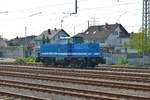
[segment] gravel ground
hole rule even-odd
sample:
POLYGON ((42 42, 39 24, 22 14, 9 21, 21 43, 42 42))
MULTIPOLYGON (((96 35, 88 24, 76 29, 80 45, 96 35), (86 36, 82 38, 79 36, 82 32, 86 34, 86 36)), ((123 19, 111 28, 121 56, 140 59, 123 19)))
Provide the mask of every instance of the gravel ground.
MULTIPOLYGON (((93 86, 87 85, 83 85, 68 83, 59 82, 51 81, 36 80, 34 79, 35 80, 31 79, 16 78, 14 77, 0 76, 0 79, 5 79, 14 80, 26 82, 30 82, 34 83, 49 85, 59 86, 66 87, 71 87, 81 89, 94 90, 104 92, 118 93, 125 94, 130 95, 128 94, 132 95, 141 96, 147 97, 150 97, 150 92, 139 91, 131 90, 113 88, 100 86, 93 86)), ((63 100, 62 98, 61 100, 63 100)))
MULTIPOLYGON (((131 83, 131 84, 145 84, 145 85, 150 85, 150 83, 149 82, 143 82, 141 81, 141 82, 136 82, 136 81, 123 81, 123 80, 99 79, 103 81, 104 80, 105 81, 105 80, 113 81, 113 82, 120 82, 120 83, 131 83)), ((101 70, 90 70, 92 72, 96 71, 96 72, 105 72, 101 70)), ((135 72, 136 74, 140 74, 143 75, 143 74, 150 75, 149 73, 139 73, 139 72, 135 72)), ((120 73, 132 73, 133 74, 133 72, 120 72, 120 73)), ((46 75, 46 74, 40 74, 40 73, 35 75, 46 75)), ((106 72, 116 72, 116 71, 106 71, 106 72)), ((79 70, 80 71, 79 69, 72 69, 72 70, 79 70)), ((90 77, 87 77, 87 79, 91 79, 90 77)), ((48 69, 51 70, 48 68, 45 67, 45 69, 48 69)), ((89 71, 89 70, 83 70, 83 71, 89 71)), ((34 67, 32 66, 33 68, 37 68, 37 67, 34 67)), ((58 68, 58 69, 63 69, 63 68, 58 68)), ((10 66, 14 66, 14 65, 10 65, 10 66)), ((20 67, 24 67, 24 66, 20 66, 20 67)), ((27 66, 27 67, 31 67, 31 66, 27 66)), ((16 66, 19 66, 19 65, 16 65, 16 66)), ((68 70, 71 70, 71 69, 68 69, 68 70)), ((98 80, 98 79, 95 79, 95 80, 98 80)), ((32 73, 34 75, 34 73, 32 73)), ((84 76, 83 78, 85 78, 84 76)), ((57 70, 57 69, 54 69, 57 70)), ((60 76, 63 77, 63 76, 60 76)), ((44 69, 44 68, 43 68, 44 69)), ((53 68, 52 68, 53 69, 53 68)), ((80 77, 79 78, 80 78, 80 77)), ((93 79, 93 78, 92 79, 93 79)))
MULTIPOLYGON (((63 77, 61 78, 66 77, 70 78, 71 77, 77 79, 90 79, 95 80, 106 81, 110 81, 122 83, 128 83, 133 84, 137 84, 141 85, 139 84, 146 85, 150 85, 150 82, 144 82, 140 81, 142 82, 130 81, 119 80, 105 79, 96 78, 84 77, 78 77, 74 76, 76 77, 72 76, 74 77, 70 76, 65 76, 61 75, 63 76, 57 75, 55 75, 54 76, 63 77)), ((30 75, 44 76, 50 76, 48 75, 50 74, 46 74, 34 73, 30 73, 30 75)), ((19 73, 21 72, 16 72, 19 73)), ((27 74, 26 71, 25 73, 27 74)), ((50 75, 51 76, 52 76, 54 75, 50 75)))
POLYGON ((15 93, 13 92, 20 94, 34 96, 40 98, 42 98, 46 100, 88 100, 84 98, 78 98, 69 96, 65 96, 57 94, 58 95, 54 94, 52 94, 41 92, 35 91, 31 90, 33 91, 29 90, 15 88, 4 86, 0 86, 0 91, 10 92, 15 93))
MULTIPOLYGON (((141 85, 139 84, 144 85, 150 85, 150 82, 144 82, 140 81, 142 82, 130 81, 119 80, 107 79, 94 78, 86 77, 74 77, 72 78, 79 79, 89 79, 90 81, 90 79, 94 80, 98 81, 96 80, 105 81, 109 81, 123 83, 127 83, 134 84, 138 84, 141 85)), ((35 75, 39 75, 37 76, 43 75, 44 77, 44 75, 48 76, 48 74, 32 74, 35 75)), ((61 77, 72 77, 70 76, 58 76, 61 77)), ((55 75, 54 74, 54 76, 55 76, 55 75)))
POLYGON ((16 59, 8 58, 0 58, 0 62, 14 62, 15 60, 16 59))

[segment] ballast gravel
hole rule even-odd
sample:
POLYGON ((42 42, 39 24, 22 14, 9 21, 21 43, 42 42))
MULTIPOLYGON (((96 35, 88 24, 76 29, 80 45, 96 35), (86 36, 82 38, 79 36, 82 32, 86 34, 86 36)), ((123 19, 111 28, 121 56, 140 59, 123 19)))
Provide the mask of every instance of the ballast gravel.
MULTIPOLYGON (((79 89, 83 89, 97 91, 104 92, 113 93, 124 94, 129 95, 146 97, 150 97, 150 90, 149 92, 147 91, 137 91, 129 89, 128 90, 126 89, 112 88, 110 87, 98 86, 84 85, 72 83, 60 82, 53 81, 41 80, 34 79, 20 78, 12 77, 4 76, 0 76, 0 79, 12 80, 17 81, 25 82, 29 82, 37 84, 50 85, 65 87, 75 88, 79 89)), ((4 87, 0 87, 0 89, 2 88, 4 87)), ((63 99, 66 100, 68 99, 63 99)), ((55 98, 54 100, 56 100, 55 98)), ((63 100, 62 98, 61 100, 63 100)), ((69 100, 71 100, 70 98, 69 100)), ((73 100, 75 100, 74 98, 73 100)), ((77 100, 79 100, 78 98, 77 100)))
POLYGON ((52 93, 50 94, 51 93, 47 93, 36 91, 35 91, 31 90, 33 91, 25 89, 21 89, 10 87, 4 86, 0 86, 0 91, 9 92, 20 94, 31 96, 36 96, 34 97, 41 98, 47 100, 88 100, 84 98, 80 98, 68 96, 65 95, 65 96, 58 94, 57 95, 52 93))

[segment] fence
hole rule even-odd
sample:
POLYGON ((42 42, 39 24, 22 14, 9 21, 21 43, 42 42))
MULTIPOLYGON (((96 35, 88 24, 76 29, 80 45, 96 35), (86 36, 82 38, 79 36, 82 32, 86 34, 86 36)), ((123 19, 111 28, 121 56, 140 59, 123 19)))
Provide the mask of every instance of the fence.
POLYGON ((3 47, 1 48, 0 49, 0 57, 6 58, 10 58, 23 57, 24 56, 24 52, 22 47, 3 47))
POLYGON ((112 53, 108 52, 103 54, 105 59, 106 59, 106 64, 127 64, 125 63, 132 65, 144 65, 142 64, 146 65, 150 65, 150 53, 149 55, 145 55, 143 59, 143 55, 139 55, 138 53, 112 53))

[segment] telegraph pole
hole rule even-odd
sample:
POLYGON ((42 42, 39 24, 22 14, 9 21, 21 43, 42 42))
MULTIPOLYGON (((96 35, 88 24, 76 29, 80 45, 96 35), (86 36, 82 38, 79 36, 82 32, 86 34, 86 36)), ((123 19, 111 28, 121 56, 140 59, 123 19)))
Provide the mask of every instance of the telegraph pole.
POLYGON ((76 34, 75 25, 74 27, 74 36, 76 34))
POLYGON ((24 49, 24 56, 27 57, 27 49, 26 51, 27 47, 27 38, 26 40, 27 36, 27 26, 25 26, 25 40, 24 44, 25 42, 24 46, 23 51, 24 49))
MULTIPOLYGON (((29 56, 27 55, 26 54, 26 50, 28 42, 27 39, 27 24, 25 27, 25 42, 24 46, 25 52, 25 56, 29 56)), ((28 17, 32 17, 42 13, 43 12, 37 12, 39 13, 35 13, 28 16, 28 17)))

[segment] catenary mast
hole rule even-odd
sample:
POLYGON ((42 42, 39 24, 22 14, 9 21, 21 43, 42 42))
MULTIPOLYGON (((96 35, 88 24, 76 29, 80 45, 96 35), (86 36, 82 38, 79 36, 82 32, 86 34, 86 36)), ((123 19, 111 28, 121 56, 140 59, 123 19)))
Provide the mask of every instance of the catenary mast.
POLYGON ((143 0, 143 9, 142 22, 142 30, 144 34, 145 40, 144 38, 145 42, 147 42, 150 36, 150 0, 143 0))

